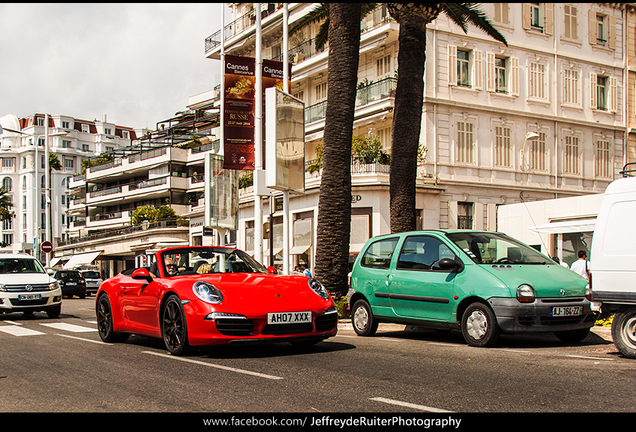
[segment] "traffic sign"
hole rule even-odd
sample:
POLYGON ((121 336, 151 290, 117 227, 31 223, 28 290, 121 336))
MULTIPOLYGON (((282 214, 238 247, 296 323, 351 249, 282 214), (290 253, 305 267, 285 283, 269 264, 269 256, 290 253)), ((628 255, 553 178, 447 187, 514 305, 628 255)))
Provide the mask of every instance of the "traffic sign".
POLYGON ((44 241, 41 245, 41 250, 45 253, 49 253, 53 250, 53 246, 51 242, 49 241, 44 241))

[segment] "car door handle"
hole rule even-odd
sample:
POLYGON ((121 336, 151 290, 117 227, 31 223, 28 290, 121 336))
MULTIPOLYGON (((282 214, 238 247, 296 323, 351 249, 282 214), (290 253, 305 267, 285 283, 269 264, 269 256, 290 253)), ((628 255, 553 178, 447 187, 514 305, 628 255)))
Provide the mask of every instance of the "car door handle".
POLYGON ((386 285, 390 285, 391 281, 393 277, 392 273, 391 275, 387 275, 386 280, 386 285))

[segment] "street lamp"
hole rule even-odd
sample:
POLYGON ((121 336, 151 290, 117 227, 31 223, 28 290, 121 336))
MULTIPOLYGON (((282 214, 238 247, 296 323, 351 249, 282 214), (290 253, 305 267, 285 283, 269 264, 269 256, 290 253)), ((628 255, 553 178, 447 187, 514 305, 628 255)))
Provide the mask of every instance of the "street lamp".
POLYGON ((521 169, 522 171, 526 171, 525 166, 525 158, 527 141, 529 140, 533 140, 538 138, 541 136, 536 132, 527 132, 524 142, 523 148, 521 156, 521 169))
MULTIPOLYGON (((45 240, 49 240, 51 234, 50 221, 50 191, 48 185, 49 181, 48 176, 48 168, 49 164, 48 157, 48 137, 67 136, 68 132, 58 132, 51 134, 48 133, 48 114, 45 115, 45 134, 39 134, 27 133, 20 130, 0 126, 0 136, 5 131, 14 133, 34 138, 34 206, 34 220, 34 256, 37 256, 37 238, 39 233, 38 224, 38 217, 39 211, 37 211, 39 198, 38 155, 39 139, 45 136, 45 222, 44 226, 45 234, 45 240)), ((48 266, 49 259, 48 255, 44 266, 48 266)))

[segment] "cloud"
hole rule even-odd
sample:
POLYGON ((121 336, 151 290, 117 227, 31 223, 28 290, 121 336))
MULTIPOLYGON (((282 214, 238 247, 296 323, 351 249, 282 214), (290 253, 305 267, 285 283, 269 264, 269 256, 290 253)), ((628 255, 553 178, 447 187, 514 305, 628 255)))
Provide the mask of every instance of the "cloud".
POLYGON ((11 114, 23 117, 38 113, 61 114, 89 120, 107 115, 108 121, 136 128, 148 127, 153 130, 156 123, 185 108, 189 97, 210 90, 218 81, 220 62, 204 58, 204 39, 221 28, 221 3, 172 4, 168 3, 65 4, 55 3, 6 3, 0 6, 0 115, 11 114))

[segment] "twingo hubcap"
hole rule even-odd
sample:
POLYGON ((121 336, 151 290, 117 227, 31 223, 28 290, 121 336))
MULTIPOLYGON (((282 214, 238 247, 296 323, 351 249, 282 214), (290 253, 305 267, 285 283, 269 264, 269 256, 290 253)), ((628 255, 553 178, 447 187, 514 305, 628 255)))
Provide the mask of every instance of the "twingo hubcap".
POLYGON ((368 314, 365 308, 364 307, 360 307, 356 309, 354 316, 354 324, 358 330, 362 331, 367 327, 368 323, 368 314))
POLYGON ((486 317, 483 312, 475 310, 467 317, 466 326, 467 331, 470 336, 471 337, 476 340, 482 339, 486 333, 488 329, 488 321, 486 317))

